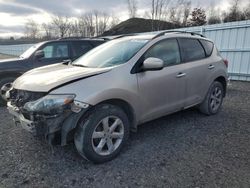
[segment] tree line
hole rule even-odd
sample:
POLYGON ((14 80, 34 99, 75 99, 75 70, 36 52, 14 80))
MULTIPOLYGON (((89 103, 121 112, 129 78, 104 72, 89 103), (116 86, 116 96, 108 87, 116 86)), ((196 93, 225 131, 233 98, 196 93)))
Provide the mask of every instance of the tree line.
MULTIPOLYGON (((153 25, 156 23, 153 20, 158 20, 170 22, 174 23, 182 27, 195 26, 199 26, 207 24, 213 24, 230 22, 234 21, 249 20, 250 18, 250 2, 247 4, 240 0, 229 0, 230 6, 227 11, 223 11, 218 8, 212 3, 205 9, 201 7, 194 7, 192 4, 192 0, 151 0, 150 10, 146 12, 143 17, 147 18, 152 20, 152 26, 152 30, 160 30, 162 25, 153 25)), ((138 9, 138 0, 127 0, 128 7, 128 11, 130 18, 136 17, 138 9)))
MULTIPOLYGON (((130 18, 134 18, 142 16, 145 18, 152 20, 152 31, 161 30, 161 26, 162 22, 153 22, 156 20, 170 22, 180 26, 180 27, 197 26, 235 21, 246 20, 250 19, 250 1, 246 6, 241 6, 242 0, 230 0, 230 6, 229 10, 223 12, 217 8, 212 4, 206 10, 201 7, 194 7, 192 4, 192 0, 150 0, 149 9, 142 15, 138 15, 138 0, 126 0, 127 2, 128 14, 130 18)), ((71 18, 64 16, 52 16, 50 23, 37 24, 35 20, 29 19, 25 26, 25 37, 29 39, 47 39, 67 37, 89 37, 100 36, 104 32, 117 25, 120 21, 115 15, 111 15, 105 12, 94 10, 89 12, 88 12, 77 18, 71 18)))
POLYGON ((120 20, 114 16, 107 14, 107 13, 94 10, 83 15, 77 18, 70 18, 66 16, 53 15, 50 22, 41 24, 37 24, 36 21, 31 19, 27 20, 25 27, 25 38, 35 39, 39 38, 46 39, 58 38, 69 37, 92 37, 101 35, 105 31, 109 29, 118 24, 120 20))

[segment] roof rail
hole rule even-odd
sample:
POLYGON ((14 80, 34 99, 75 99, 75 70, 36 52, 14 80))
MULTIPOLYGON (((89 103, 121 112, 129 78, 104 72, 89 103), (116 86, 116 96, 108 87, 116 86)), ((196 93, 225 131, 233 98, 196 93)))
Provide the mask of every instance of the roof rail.
POLYGON ((125 34, 114 36, 113 40, 114 39, 117 39, 129 36, 134 36, 139 35, 135 33, 131 33, 129 34, 125 34))
POLYGON ((152 38, 154 39, 164 35, 167 33, 173 33, 180 34, 184 33, 192 35, 197 35, 205 38, 207 37, 203 35, 195 32, 182 31, 168 30, 169 31, 164 31, 159 33, 155 36, 152 38))
POLYGON ((109 40, 109 38, 103 37, 63 37, 56 40, 66 40, 77 39, 81 40, 79 39, 85 39, 92 40, 90 39, 99 40, 97 39, 102 40, 109 40))
POLYGON ((62 37, 56 40, 64 40, 77 39, 90 39, 87 37, 62 37))
POLYGON ((97 37, 99 36, 91 38, 92 39, 101 39, 105 41, 107 40, 111 40, 111 38, 107 36, 97 37))

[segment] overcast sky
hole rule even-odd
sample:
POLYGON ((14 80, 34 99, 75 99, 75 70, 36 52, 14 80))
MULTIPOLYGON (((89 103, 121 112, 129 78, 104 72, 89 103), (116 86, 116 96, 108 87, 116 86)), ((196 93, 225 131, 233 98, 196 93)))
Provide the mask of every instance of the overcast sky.
MULTIPOLYGON (((0 37, 12 35, 17 36, 24 31, 24 25, 27 19, 32 19, 39 23, 49 22, 51 15, 55 14, 68 16, 73 17, 79 16, 89 11, 93 10, 97 10, 104 11, 117 16, 121 20, 125 20, 128 18, 127 13, 127 7, 126 0, 0 0, 0 37)), ((213 3, 222 9, 227 9, 229 5, 229 0, 192 0, 193 6, 199 6, 206 7, 213 3)), ((138 0, 138 6, 139 8, 138 13, 143 16, 145 10, 149 9, 151 0, 138 0)), ((241 0, 247 2, 250 0, 241 0)))

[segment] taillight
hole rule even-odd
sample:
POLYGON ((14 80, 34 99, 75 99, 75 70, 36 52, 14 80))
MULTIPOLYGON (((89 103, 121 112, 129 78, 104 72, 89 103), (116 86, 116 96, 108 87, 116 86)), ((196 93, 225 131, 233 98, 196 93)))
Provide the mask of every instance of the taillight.
POLYGON ((228 68, 228 60, 224 59, 223 61, 227 68, 228 68))

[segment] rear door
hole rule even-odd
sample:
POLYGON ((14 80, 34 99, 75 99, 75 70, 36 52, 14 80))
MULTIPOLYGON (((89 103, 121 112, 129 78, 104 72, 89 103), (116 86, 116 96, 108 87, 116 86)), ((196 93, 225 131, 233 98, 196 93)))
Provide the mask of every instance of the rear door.
POLYGON ((140 100, 143 102, 141 107, 143 116, 141 117, 142 121, 149 120, 156 118, 171 112, 180 110, 183 106, 183 102, 185 95, 186 82, 185 73, 185 65, 181 64, 181 60, 179 48, 178 43, 176 39, 167 39, 157 43, 146 52, 141 59, 142 62, 149 57, 153 57, 161 59, 164 61, 164 69, 157 71, 149 71, 137 73, 138 82, 140 95, 140 100))
POLYGON ((213 43, 200 39, 203 41, 193 38, 180 38, 178 39, 181 49, 182 58, 183 62, 187 65, 187 78, 186 76, 187 82, 187 89, 185 106, 188 107, 196 104, 201 102, 203 99, 208 87, 209 87, 209 80, 210 76, 214 70, 214 65, 209 57, 211 55, 213 48, 213 43), (202 44, 203 42, 207 44, 207 52, 202 44))
POLYGON ((70 51, 68 42, 64 42, 60 41, 61 42, 51 42, 44 45, 38 50, 40 50, 44 51, 44 57, 40 59, 36 59, 34 56, 34 62, 33 66, 36 67, 44 66, 48 65, 63 62, 61 61, 70 59, 70 51))

